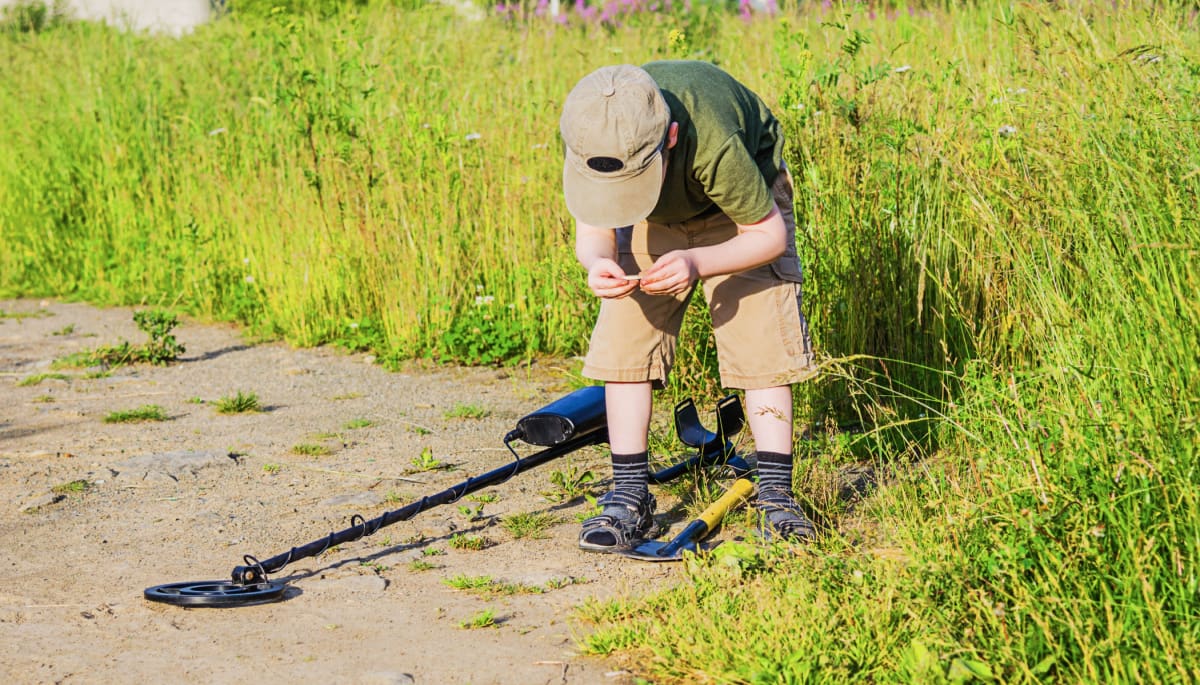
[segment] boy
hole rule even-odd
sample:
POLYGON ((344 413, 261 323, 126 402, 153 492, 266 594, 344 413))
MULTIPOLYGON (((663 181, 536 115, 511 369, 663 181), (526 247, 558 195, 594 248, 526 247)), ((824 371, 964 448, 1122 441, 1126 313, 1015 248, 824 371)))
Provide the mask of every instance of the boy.
POLYGON ((710 306, 723 386, 744 390, 749 424, 755 441, 759 474, 758 503, 765 535, 807 541, 816 531, 792 495, 792 384, 816 375, 807 324, 801 309, 801 273, 795 247, 791 181, 782 159, 783 141, 780 125, 759 97, 716 66, 698 61, 661 61, 639 66, 606 66, 582 78, 567 97, 559 125, 565 143, 564 190, 567 207, 576 220, 576 257, 588 272, 588 286, 602 301, 583 370, 585 376, 604 382, 615 487, 602 499, 602 513, 583 522, 578 545, 588 551, 610 551, 653 534, 655 501, 649 492, 647 454, 653 389, 662 387, 671 369, 678 332, 691 292, 700 281, 710 306))

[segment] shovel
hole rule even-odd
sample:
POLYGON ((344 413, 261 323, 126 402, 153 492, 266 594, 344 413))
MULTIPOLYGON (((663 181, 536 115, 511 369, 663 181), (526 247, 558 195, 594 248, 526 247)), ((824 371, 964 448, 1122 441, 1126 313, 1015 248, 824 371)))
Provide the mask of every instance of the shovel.
POLYGON ((721 521, 728 511, 753 494, 755 490, 755 483, 745 478, 738 478, 726 493, 706 508, 696 519, 692 521, 675 537, 668 542, 656 541, 645 541, 631 545, 628 549, 621 551, 622 555, 639 560, 656 562, 681 560, 684 551, 694 552, 701 551, 700 543, 721 521))

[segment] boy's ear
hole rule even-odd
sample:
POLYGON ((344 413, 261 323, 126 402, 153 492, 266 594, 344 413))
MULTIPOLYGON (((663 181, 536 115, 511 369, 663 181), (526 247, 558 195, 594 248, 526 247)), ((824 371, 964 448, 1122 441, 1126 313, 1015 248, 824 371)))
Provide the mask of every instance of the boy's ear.
POLYGON ((669 126, 667 138, 667 143, 666 148, 671 149, 676 145, 678 136, 678 130, 679 126, 677 122, 672 121, 669 126))

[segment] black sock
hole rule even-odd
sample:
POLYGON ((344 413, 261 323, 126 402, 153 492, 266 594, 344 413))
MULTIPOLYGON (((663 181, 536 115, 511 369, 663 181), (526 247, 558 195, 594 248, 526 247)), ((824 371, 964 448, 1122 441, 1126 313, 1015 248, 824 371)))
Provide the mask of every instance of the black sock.
POLYGON ((637 508, 648 492, 648 452, 641 452, 632 454, 612 454, 613 478, 614 487, 611 502, 617 503, 637 508))
POLYGON ((793 455, 790 454, 762 451, 756 453, 757 458, 760 493, 767 490, 774 492, 781 491, 791 496, 792 488, 793 455))

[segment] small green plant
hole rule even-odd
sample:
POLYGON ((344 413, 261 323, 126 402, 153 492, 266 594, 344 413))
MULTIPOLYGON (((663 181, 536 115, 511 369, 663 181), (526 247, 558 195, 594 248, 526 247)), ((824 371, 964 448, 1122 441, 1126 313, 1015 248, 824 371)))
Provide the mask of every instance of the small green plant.
POLYGON ((429 471, 445 469, 447 465, 433 455, 432 448, 426 447, 422 449, 419 455, 411 460, 411 464, 419 471, 429 471))
POLYGON ((480 493, 468 495, 466 499, 483 504, 487 504, 499 502, 501 498, 498 493, 492 492, 490 493, 480 493))
POLYGON ((481 419, 489 416, 491 411, 479 405, 469 404, 457 404, 444 414, 445 418, 481 419))
POLYGON ((300 443, 293 446, 290 450, 295 454, 307 456, 325 456, 332 453, 332 449, 326 445, 311 443, 300 443))
POLYGON ((74 332, 76 328, 74 324, 69 324, 58 330, 52 332, 52 336, 64 336, 69 335, 74 332))
POLYGON ((373 426, 374 424, 371 420, 360 418, 358 419, 354 419, 343 424, 343 429, 350 430, 365 428, 373 426))
POLYGON ((216 409, 218 413, 225 414, 235 414, 257 412, 261 412, 263 408, 256 393, 250 392, 244 393, 240 390, 234 395, 221 397, 216 404, 216 409))
POLYGON ((449 540, 449 544, 451 548, 462 551, 479 551, 485 549, 489 543, 487 539, 481 536, 477 536, 455 533, 449 540))
POLYGON ((203 399, 197 396, 186 399, 186 403, 191 404, 204 404, 205 402, 203 399))
POLYGON ((458 511, 466 518, 468 522, 473 522, 481 520, 483 517, 483 511, 486 504, 480 503, 473 506, 462 504, 458 505, 458 511))
POLYGON ((485 609, 472 617, 464 621, 459 623, 459 627, 466 629, 478 629, 491 627, 495 627, 497 624, 493 609, 485 609))
POLYGON ((424 559, 415 559, 408 564, 409 569, 418 572, 432 570, 440 567, 439 566, 424 559))
POLYGON ((596 497, 591 494, 584 494, 585 500, 589 505, 575 515, 576 522, 582 522, 587 519, 600 514, 602 509, 599 505, 596 497))
POLYGON ((385 494, 384 499, 385 503, 391 505, 400 504, 403 500, 403 496, 395 491, 390 490, 385 494))
POLYGON ((355 392, 340 394, 332 397, 331 399, 335 401, 339 401, 355 399, 361 398, 363 394, 355 392))
POLYGON ((561 589, 573 585, 583 584, 587 582, 586 578, 571 576, 552 578, 546 582, 545 589, 551 591, 561 589))
POLYGON ((60 373, 41 373, 26 377, 17 383, 17 387, 27 387, 40 384, 42 381, 51 379, 58 380, 69 380, 70 376, 60 373))
POLYGON ((501 524, 513 537, 518 539, 523 538, 540 539, 548 537, 547 529, 560 522, 559 518, 553 514, 546 512, 526 512, 505 517, 501 520, 501 524))
POLYGON ((448 579, 444 579, 443 583, 450 587, 459 590, 479 592, 492 586, 493 581, 490 576, 468 576, 463 574, 459 574, 448 579))
POLYGON ((444 550, 437 548, 426 548, 422 550, 422 556, 428 557, 431 556, 441 556, 447 554, 444 550))
POLYGON ((592 492, 592 485, 596 482, 597 478, 591 470, 580 470, 576 465, 571 465, 565 470, 556 470, 550 476, 551 483, 555 486, 554 490, 542 492, 543 496, 554 502, 571 502, 582 496, 592 492))
POLYGON ((262 469, 265 474, 274 475, 279 473, 281 469, 280 465, 276 463, 268 463, 263 465, 262 469))
POLYGON ((56 400, 50 395, 41 395, 36 397, 31 400, 34 403, 52 403, 56 400))
POLYGON ((169 418, 162 407, 154 404, 147 404, 135 409, 111 412, 104 419, 104 423, 128 423, 154 421, 164 421, 169 418))
POLYGON ((93 485, 89 480, 80 479, 57 485, 52 487, 52 492, 65 495, 72 494, 80 494, 90 489, 93 485))
POLYGON ((134 312, 134 320, 139 329, 149 336, 150 341, 137 349, 139 361, 144 361, 157 365, 164 365, 176 360, 186 349, 170 332, 179 324, 175 314, 164 310, 151 309, 134 312))
POLYGON ((386 573, 391 568, 378 561, 362 560, 359 565, 371 569, 378 574, 386 573))

